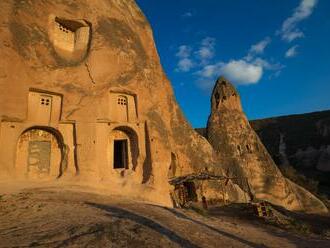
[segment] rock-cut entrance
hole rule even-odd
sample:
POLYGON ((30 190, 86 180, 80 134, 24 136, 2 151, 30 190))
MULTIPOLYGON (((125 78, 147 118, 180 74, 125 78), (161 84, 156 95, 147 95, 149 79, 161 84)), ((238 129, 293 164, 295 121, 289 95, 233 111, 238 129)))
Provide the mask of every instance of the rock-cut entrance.
POLYGON ((61 175, 61 163, 63 154, 62 150, 63 144, 57 134, 53 131, 49 129, 37 128, 31 128, 22 133, 18 141, 16 155, 16 173, 17 175, 26 179, 52 179, 56 178, 61 175))

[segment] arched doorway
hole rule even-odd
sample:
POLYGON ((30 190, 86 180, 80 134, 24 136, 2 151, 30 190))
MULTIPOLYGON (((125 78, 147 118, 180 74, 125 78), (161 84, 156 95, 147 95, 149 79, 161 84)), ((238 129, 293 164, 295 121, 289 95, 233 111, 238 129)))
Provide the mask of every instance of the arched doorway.
POLYGON ((62 173, 66 155, 66 151, 62 136, 57 130, 46 127, 33 127, 24 131, 19 138, 17 146, 15 168, 16 166, 16 173, 18 176, 30 179, 54 179, 60 176, 62 173))
POLYGON ((130 169, 134 170, 137 166, 139 153, 138 136, 136 132, 131 128, 125 126, 121 126, 116 128, 111 131, 110 136, 110 155, 111 167, 114 169, 130 169))

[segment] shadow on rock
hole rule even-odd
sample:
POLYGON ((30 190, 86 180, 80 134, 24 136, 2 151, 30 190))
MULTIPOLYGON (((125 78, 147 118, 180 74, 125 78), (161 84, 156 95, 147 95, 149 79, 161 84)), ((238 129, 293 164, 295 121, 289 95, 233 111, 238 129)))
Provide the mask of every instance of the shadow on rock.
POLYGON ((175 215, 176 217, 193 222, 194 223, 207 228, 221 235, 231 239, 239 242, 250 247, 257 248, 267 248, 267 246, 261 244, 257 244, 253 242, 246 240, 236 236, 236 235, 218 229, 199 221, 191 218, 184 214, 175 210, 175 209, 164 207, 153 205, 154 206, 168 211, 175 215))
POLYGON ((173 231, 157 223, 152 220, 124 209, 112 206, 105 205, 88 202, 86 202, 86 204, 92 207, 100 209, 106 211, 109 215, 109 217, 115 217, 121 219, 127 219, 149 228, 167 237, 171 241, 176 243, 182 247, 189 248, 200 248, 200 247, 192 243, 188 240, 183 238, 178 235, 173 231))

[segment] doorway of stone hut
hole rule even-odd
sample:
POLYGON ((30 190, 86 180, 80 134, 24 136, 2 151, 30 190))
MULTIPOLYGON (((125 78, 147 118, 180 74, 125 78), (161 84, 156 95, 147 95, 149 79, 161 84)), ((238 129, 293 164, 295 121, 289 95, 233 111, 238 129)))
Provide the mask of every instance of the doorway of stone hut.
POLYGON ((196 202, 198 201, 197 197, 196 188, 194 182, 184 182, 175 186, 175 193, 178 200, 178 202, 181 207, 185 207, 187 203, 192 202, 196 202))
POLYGON ((124 139, 120 140, 114 140, 114 148, 113 165, 114 169, 128 169, 128 143, 127 139, 124 139))
POLYGON ((191 201, 192 202, 196 202, 197 200, 196 188, 194 182, 184 182, 183 185, 185 189, 186 193, 186 198, 187 202, 191 201))

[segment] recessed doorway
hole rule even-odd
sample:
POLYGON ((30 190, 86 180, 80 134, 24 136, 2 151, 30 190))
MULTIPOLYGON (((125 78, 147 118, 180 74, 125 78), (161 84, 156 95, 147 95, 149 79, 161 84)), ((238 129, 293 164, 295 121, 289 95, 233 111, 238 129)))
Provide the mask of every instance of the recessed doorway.
POLYGON ((17 175, 26 177, 28 179, 53 179, 59 177, 62 173, 62 164, 64 153, 64 145, 62 136, 57 130, 46 127, 33 127, 23 132, 19 138, 17 146, 15 167, 17 171, 17 175))
POLYGON ((114 169, 128 169, 128 143, 127 139, 122 139, 124 140, 114 140, 114 154, 113 165, 114 169))

